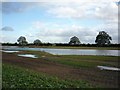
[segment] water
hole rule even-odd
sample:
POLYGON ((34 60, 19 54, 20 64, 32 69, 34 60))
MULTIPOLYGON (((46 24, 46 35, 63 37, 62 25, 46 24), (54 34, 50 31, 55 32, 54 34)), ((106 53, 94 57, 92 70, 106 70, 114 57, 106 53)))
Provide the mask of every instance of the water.
POLYGON ((20 52, 18 51, 11 51, 13 50, 9 51, 4 50, 1 52, 11 53, 20 52))
POLYGON ((115 67, 102 66, 96 66, 102 70, 111 70, 116 71, 120 71, 120 69, 115 67))
POLYGON ((35 58, 39 58, 35 56, 36 55, 28 54, 18 54, 18 56, 25 57, 35 58))
POLYGON ((54 55, 97 55, 112 56, 119 56, 119 54, 118 54, 120 51, 120 50, 104 50, 90 49, 55 49, 51 48, 53 49, 49 48, 32 48, 24 47, 26 48, 15 47, 13 48, 9 47, 11 48, 8 47, 3 49, 6 50, 17 50, 15 51, 24 50, 41 51, 44 51, 50 53, 54 55))

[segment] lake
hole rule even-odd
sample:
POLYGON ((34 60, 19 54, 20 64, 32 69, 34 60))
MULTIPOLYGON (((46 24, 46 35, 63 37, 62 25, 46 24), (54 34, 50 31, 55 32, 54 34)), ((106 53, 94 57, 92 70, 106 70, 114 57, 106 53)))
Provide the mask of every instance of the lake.
POLYGON ((18 47, 3 47, 4 50, 20 50, 18 51, 25 50, 40 51, 42 51, 50 53, 54 55, 97 55, 112 56, 119 56, 119 54, 118 54, 120 51, 120 50, 104 50, 90 49, 60 49, 46 48, 32 48, 26 47, 22 48, 18 47))

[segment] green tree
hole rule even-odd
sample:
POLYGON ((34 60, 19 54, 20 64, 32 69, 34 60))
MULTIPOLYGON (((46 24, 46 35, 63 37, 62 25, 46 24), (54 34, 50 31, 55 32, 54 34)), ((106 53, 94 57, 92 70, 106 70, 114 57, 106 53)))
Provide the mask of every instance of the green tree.
POLYGON ((28 42, 27 42, 25 37, 24 36, 20 36, 17 40, 18 41, 20 46, 24 46, 28 44, 28 42))
POLYGON ((81 44, 81 43, 78 37, 75 36, 71 38, 69 44, 72 45, 77 45, 81 44))
POLYGON ((37 39, 33 42, 35 45, 39 45, 43 43, 38 39, 37 39))
POLYGON ((101 46, 104 45, 108 45, 112 42, 109 41, 112 40, 111 36, 110 36, 104 31, 100 31, 96 38, 95 43, 101 46))

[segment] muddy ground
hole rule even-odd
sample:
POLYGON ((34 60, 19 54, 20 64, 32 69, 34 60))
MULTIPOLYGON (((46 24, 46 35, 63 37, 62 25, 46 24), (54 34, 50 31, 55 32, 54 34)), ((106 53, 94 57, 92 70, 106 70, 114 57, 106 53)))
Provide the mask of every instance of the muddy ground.
MULTIPOLYGON (((63 79, 68 79, 83 80, 87 81, 94 86, 100 85, 101 87, 112 88, 118 87, 118 71, 104 71, 104 70, 102 71, 97 68, 76 68, 64 65, 50 61, 47 61, 47 58, 43 57, 45 58, 37 58, 33 59, 35 58, 20 57, 16 55, 18 54, 14 53, 7 53, 3 52, 2 55, 2 62, 5 63, 16 65, 22 67, 36 71, 36 72, 45 73, 52 76, 56 76, 63 79)), ((4 73, 4 70, 3 71, 4 73)))

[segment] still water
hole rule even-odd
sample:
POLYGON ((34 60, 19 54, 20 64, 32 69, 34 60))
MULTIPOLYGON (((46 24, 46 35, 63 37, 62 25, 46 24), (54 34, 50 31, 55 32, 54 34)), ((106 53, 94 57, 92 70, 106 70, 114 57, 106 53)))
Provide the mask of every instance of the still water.
POLYGON ((97 55, 112 56, 120 56, 118 53, 120 52, 120 50, 104 50, 90 49, 60 49, 46 48, 32 48, 24 47, 26 48, 14 47, 5 47, 2 49, 7 50, 18 50, 16 51, 25 50, 40 51, 42 51, 50 53, 54 55, 97 55))
POLYGON ((18 54, 18 56, 25 57, 35 58, 39 58, 35 56, 36 55, 28 54, 18 54))

